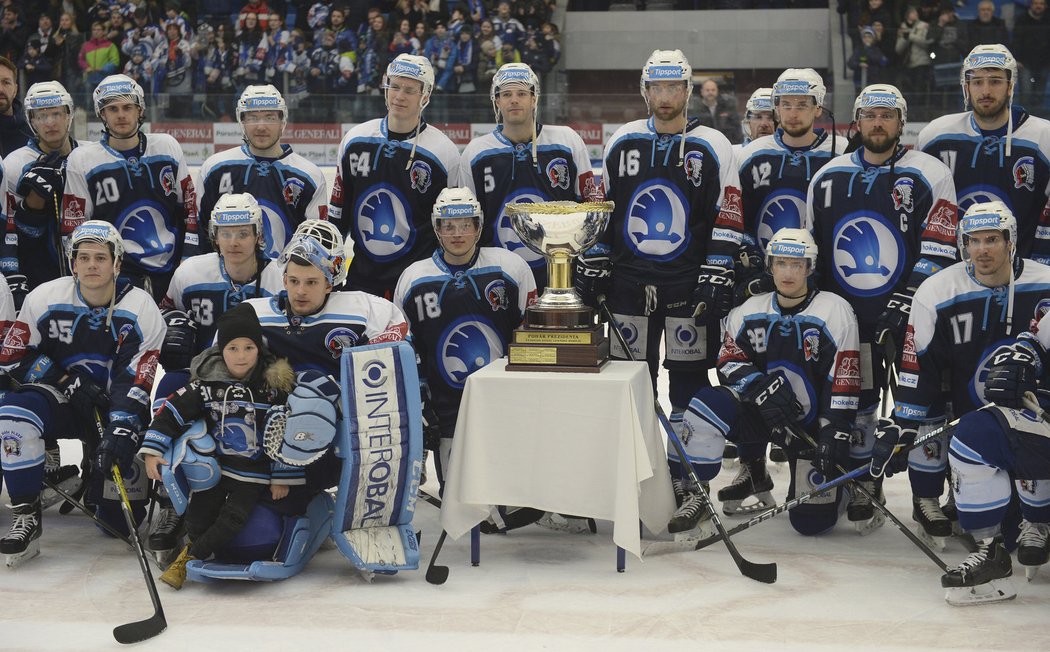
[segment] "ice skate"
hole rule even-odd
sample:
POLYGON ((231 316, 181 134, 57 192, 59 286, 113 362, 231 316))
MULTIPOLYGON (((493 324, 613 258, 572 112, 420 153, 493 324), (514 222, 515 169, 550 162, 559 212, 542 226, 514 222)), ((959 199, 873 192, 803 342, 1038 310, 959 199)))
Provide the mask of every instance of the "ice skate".
POLYGON ((875 480, 858 480, 850 487, 851 497, 847 507, 847 519, 855 525, 858 534, 865 536, 885 525, 886 518, 883 512, 875 508, 873 502, 870 497, 858 489, 856 485, 860 485, 870 493, 875 496, 881 505, 885 505, 886 499, 880 482, 875 480))
MULTIPOLYGON (((711 515, 700 493, 688 486, 682 481, 683 498, 679 503, 678 508, 668 523, 668 532, 674 534, 686 532, 698 528, 702 521, 710 520, 711 515)), ((704 492, 709 491, 709 485, 704 485, 704 492)))
POLYGON ((14 568, 19 566, 39 555, 39 541, 42 531, 41 505, 40 498, 31 501, 12 505, 13 519, 10 530, 7 535, 0 540, 0 553, 5 554, 5 565, 9 568, 14 568))
POLYGON ((160 576, 160 580, 166 584, 177 590, 181 590, 186 578, 186 564, 195 559, 189 552, 190 547, 187 543, 182 549, 177 557, 160 576))
POLYGON ((942 587, 947 589, 945 596, 946 601, 954 606, 964 606, 1011 600, 1017 595, 1009 578, 1012 574, 1012 566, 1010 558, 1000 537, 978 541, 976 551, 972 553, 959 565, 948 570, 941 578, 942 587))
MULTIPOLYGON (((70 495, 77 495, 82 485, 82 480, 79 467, 72 465, 61 466, 60 448, 45 450, 45 482, 56 486, 70 495)), ((41 497, 42 509, 46 509, 63 501, 61 494, 45 485, 42 490, 41 497)))
POLYGON ((1034 523, 1024 520, 1021 525, 1021 532, 1018 538, 1017 560, 1019 564, 1025 567, 1026 578, 1029 582, 1035 577, 1040 567, 1050 562, 1050 524, 1044 523, 1034 523))
POLYGON ((555 531, 566 532, 574 534, 593 534, 597 533, 596 521, 592 518, 584 517, 568 516, 552 512, 546 512, 540 519, 536 521, 536 525, 555 531))
POLYGON ((731 484, 718 491, 718 498, 723 504, 723 512, 729 516, 763 511, 775 505, 775 501, 770 493, 774 485, 765 465, 767 460, 763 457, 755 460, 741 460, 740 470, 731 484), (752 502, 744 506, 744 501, 752 497, 756 499, 752 502))
POLYGON ((727 441, 724 448, 722 462, 723 468, 729 469, 731 468, 735 468, 739 463, 737 447, 735 443, 727 441))
POLYGON ((913 512, 912 517, 919 525, 917 535, 928 545, 938 551, 944 551, 947 539, 952 536, 952 524, 942 510, 938 498, 929 498, 913 497, 913 512))
POLYGON ((168 498, 161 498, 158 519, 148 539, 149 548, 160 563, 165 564, 169 562, 175 551, 179 548, 184 531, 183 524, 183 518, 176 511, 168 498))

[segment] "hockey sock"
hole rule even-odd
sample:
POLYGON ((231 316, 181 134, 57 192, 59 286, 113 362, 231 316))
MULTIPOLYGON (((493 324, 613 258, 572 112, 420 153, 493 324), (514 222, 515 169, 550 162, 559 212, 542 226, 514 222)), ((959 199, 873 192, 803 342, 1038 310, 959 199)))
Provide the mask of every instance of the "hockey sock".
POLYGON ((1050 523, 1050 483, 1045 481, 1017 480, 1015 482, 1021 503, 1021 511, 1025 520, 1031 523, 1050 523))
POLYGON ((1011 487, 1009 475, 1006 471, 990 466, 976 450, 967 444, 968 437, 965 431, 959 430, 953 439, 950 448, 952 483, 955 494, 960 526, 976 538, 988 538, 996 534, 1006 513, 1011 495, 1011 487))

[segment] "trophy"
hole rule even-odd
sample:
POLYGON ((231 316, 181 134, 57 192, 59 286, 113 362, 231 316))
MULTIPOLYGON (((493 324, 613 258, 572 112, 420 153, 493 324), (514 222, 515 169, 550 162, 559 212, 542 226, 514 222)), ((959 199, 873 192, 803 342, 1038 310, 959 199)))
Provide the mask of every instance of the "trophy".
POLYGON ((522 242, 547 260, 548 285, 536 304, 527 308, 524 325, 515 330, 509 348, 508 370, 598 372, 609 358, 609 343, 602 326, 596 323, 594 310, 583 303, 573 286, 572 275, 574 258, 594 244, 607 225, 614 206, 612 202, 579 203, 568 201, 508 204, 505 210, 522 242))

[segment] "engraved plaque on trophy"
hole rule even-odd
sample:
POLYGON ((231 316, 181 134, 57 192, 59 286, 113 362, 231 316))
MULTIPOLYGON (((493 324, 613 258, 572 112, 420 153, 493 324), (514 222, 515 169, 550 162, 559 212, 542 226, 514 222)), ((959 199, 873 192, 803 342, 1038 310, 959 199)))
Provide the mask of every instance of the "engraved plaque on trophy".
POLYGON ((602 326, 596 323, 595 311, 583 303, 573 286, 572 276, 574 259, 594 244, 607 225, 614 205, 610 202, 579 203, 568 201, 537 203, 514 203, 506 205, 506 212, 523 244, 545 257, 548 271, 548 285, 536 304, 527 308, 524 324, 514 331, 509 348, 508 371, 555 371, 598 372, 609 357, 609 343, 602 326))

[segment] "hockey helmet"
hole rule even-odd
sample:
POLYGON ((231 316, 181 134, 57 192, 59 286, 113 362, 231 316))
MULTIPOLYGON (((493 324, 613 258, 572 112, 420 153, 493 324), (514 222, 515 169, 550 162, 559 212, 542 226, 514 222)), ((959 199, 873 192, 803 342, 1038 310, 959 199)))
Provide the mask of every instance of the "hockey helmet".
POLYGON ((68 115, 67 128, 72 121, 72 115, 74 104, 71 96, 62 84, 56 81, 37 82, 28 88, 23 101, 26 119, 35 135, 36 130, 33 124, 31 112, 35 110, 63 106, 67 108, 68 115))
POLYGON ((964 60, 960 73, 960 84, 962 88, 964 103, 964 108, 969 102, 969 96, 967 84, 974 70, 991 68, 1007 71, 1007 77, 1010 88, 1009 96, 1012 97, 1016 85, 1017 69, 1017 64, 1016 60, 1008 48, 1000 44, 982 44, 974 47, 964 60))
POLYGON ((496 98, 504 88, 515 85, 523 87, 532 92, 534 96, 538 99, 540 92, 540 81, 529 65, 524 63, 507 63, 500 67, 493 78, 490 90, 490 100, 492 104, 496 121, 501 122, 500 112, 496 105, 496 98))
POLYGON ((262 211, 256 199, 250 193, 231 193, 220 196, 211 212, 208 228, 209 236, 213 243, 216 241, 219 227, 250 225, 254 227, 256 235, 260 235, 262 231, 262 211))
POLYGON ((646 91, 650 82, 661 81, 686 81, 687 93, 687 103, 693 89, 692 69, 682 50, 675 50, 654 50, 643 67, 640 79, 640 92, 648 108, 649 102, 646 91))
POLYGON ((774 89, 767 87, 756 89, 747 101, 743 120, 741 121, 742 131, 745 138, 752 138, 749 121, 758 113, 763 112, 768 112, 772 114, 773 110, 772 93, 774 89))
POLYGON ((294 255, 306 260, 321 271, 329 283, 334 286, 341 285, 347 276, 346 259, 343 238, 334 224, 325 220, 309 219, 299 225, 279 259, 279 264, 285 267, 294 255))
POLYGON ((766 248, 766 270, 772 270, 772 257, 785 257, 804 258, 809 261, 809 271, 812 272, 815 268, 818 249, 812 235, 808 230, 800 228, 781 228, 768 242, 766 248))
POLYGON ((251 85, 246 88, 238 100, 236 110, 237 121, 243 125, 244 114, 249 112, 262 111, 280 111, 282 123, 286 122, 288 113, 286 102, 278 89, 271 84, 265 85, 251 85))
POLYGON ((969 257, 966 246, 970 235, 981 231, 994 230, 1003 232, 1008 239, 1011 246, 1011 259, 1015 256, 1018 233, 1017 220, 1008 206, 1003 201, 992 201, 972 204, 959 222, 957 230, 958 247, 963 260, 969 263, 969 257))
POLYGON ((429 103, 435 82, 435 76, 432 64, 426 57, 408 54, 400 54, 388 65, 382 81, 382 88, 386 91, 389 87, 391 78, 400 77, 417 80, 422 83, 422 97, 420 107, 421 112, 429 103))
POLYGON ((864 88, 855 100, 853 116, 854 120, 858 120, 860 111, 869 108, 887 108, 896 109, 902 126, 907 122, 907 102, 897 87, 887 84, 874 84, 864 88))
POLYGON ((111 223, 103 220, 87 220, 75 228, 70 239, 68 249, 68 260, 71 271, 80 245, 86 243, 107 244, 114 261, 114 270, 124 254, 125 248, 121 235, 111 223))
POLYGON ((811 68, 793 68, 784 70, 773 85, 772 96, 773 105, 778 105, 781 96, 811 96, 818 107, 822 107, 826 94, 826 86, 818 73, 811 68))
POLYGON ((93 102, 96 116, 102 118, 102 109, 107 105, 116 101, 130 102, 145 110, 145 97, 142 87, 128 76, 121 74, 107 76, 98 85, 93 93, 93 102))
POLYGON ((484 223, 481 207, 473 192, 468 187, 447 187, 440 192, 435 202, 432 213, 432 225, 435 233, 439 233, 439 221, 445 219, 453 219, 470 217, 474 218, 479 236, 484 223))

